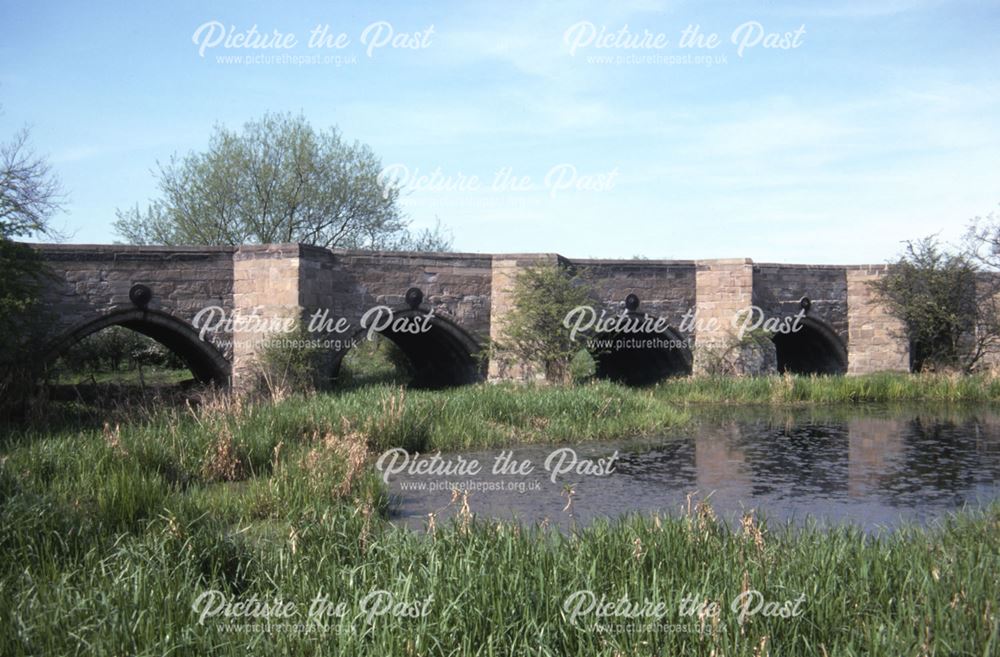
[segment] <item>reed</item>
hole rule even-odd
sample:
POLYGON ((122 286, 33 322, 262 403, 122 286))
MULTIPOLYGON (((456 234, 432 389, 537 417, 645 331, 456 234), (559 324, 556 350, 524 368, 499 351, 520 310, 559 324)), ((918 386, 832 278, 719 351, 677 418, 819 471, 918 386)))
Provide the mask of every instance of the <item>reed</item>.
MULTIPOLYGON (((182 487, 142 469, 125 455, 106 452, 94 462, 102 471, 88 476, 78 469, 68 483, 48 486, 4 462, 1 543, 6 558, 0 571, 0 653, 5 654, 315 654, 321 650, 335 654, 752 655, 774 654, 827 655, 995 655, 998 627, 996 594, 1000 587, 1000 506, 957 514, 933 528, 909 528, 871 538, 854 529, 772 527, 748 515, 737 529, 720 523, 705 502, 678 516, 631 517, 570 533, 487 522, 461 516, 426 535, 395 528, 380 518, 360 479, 345 490, 332 469, 327 494, 308 457, 280 461, 274 474, 260 482, 219 482, 182 487), (261 619, 213 617, 200 624, 194 601, 211 590, 233 601, 293 602, 300 615, 292 620, 273 619, 269 631, 261 619), (567 600, 586 595, 638 605, 663 604, 664 614, 650 618, 574 616, 567 600), (740 616, 732 601, 752 594, 787 608, 801 598, 796 617, 740 616), (365 617, 373 608, 364 598, 375 592, 427 615, 365 617), (344 614, 323 618, 323 626, 300 627, 318 595, 344 605, 344 614), (682 599, 718 603, 719 614, 680 613, 682 599)), ((337 446, 312 446, 338 456, 348 458, 337 446)), ((48 471, 57 476, 68 474, 65 464, 48 471)))
POLYGON ((1000 379, 991 375, 919 374, 885 373, 861 376, 804 376, 728 377, 691 377, 666 380, 651 389, 655 397, 663 401, 683 403, 711 402, 718 403, 804 404, 808 403, 835 404, 919 402, 976 403, 1000 401, 1000 379))
POLYGON ((693 503, 681 514, 623 518, 570 533, 477 520, 474 496, 453 521, 430 521, 427 534, 398 529, 385 521, 386 493, 370 467, 372 456, 390 445, 422 450, 670 433, 698 415, 692 401, 744 400, 779 405, 826 401, 994 400, 994 382, 985 378, 954 381, 946 377, 868 377, 859 380, 793 379, 673 381, 639 391, 601 383, 570 388, 481 385, 441 393, 375 386, 260 405, 221 397, 196 409, 179 407, 116 418, 82 429, 59 425, 7 429, 0 441, 0 655, 320 654, 757 655, 992 655, 999 651, 997 594, 1000 589, 1000 505, 954 514, 931 528, 909 527, 874 537, 853 528, 774 527, 750 515, 734 528, 719 521, 707 503, 693 503), (327 618, 325 628, 286 626, 247 630, 248 618, 199 618, 191 604, 213 589, 233 600, 289 600, 305 615, 318 594, 344 604, 344 614, 327 618), (666 605, 658 619, 571 617, 565 601, 581 590, 615 601, 666 605), (800 615, 790 618, 738 615, 729 605, 750 590, 775 603, 803 598, 800 615), (426 615, 366 617, 364 598, 378 590, 396 602, 426 605, 426 615), (719 615, 680 616, 679 603, 687 595, 722 605, 719 615))

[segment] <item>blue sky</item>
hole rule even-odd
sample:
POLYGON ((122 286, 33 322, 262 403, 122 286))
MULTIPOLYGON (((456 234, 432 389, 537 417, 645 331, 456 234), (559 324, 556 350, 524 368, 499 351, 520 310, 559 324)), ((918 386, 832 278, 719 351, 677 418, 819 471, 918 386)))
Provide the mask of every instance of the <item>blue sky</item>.
POLYGON ((531 2, 374 2, 258 3, 242 2, 100 3, 5 2, 0 8, 5 37, 0 43, 0 137, 29 124, 36 150, 47 155, 69 194, 67 213, 58 219, 76 242, 111 242, 115 208, 144 204, 158 193, 152 170, 158 161, 204 147, 215 123, 236 126, 269 110, 301 112, 317 127, 337 125, 348 138, 368 143, 396 174, 439 174, 442 185, 411 184, 401 204, 415 226, 432 225, 437 217, 453 231, 457 251, 556 252, 572 257, 753 258, 758 261, 837 263, 882 262, 898 252, 901 240, 936 233, 955 241, 969 219, 1000 208, 1000 3, 881 0, 850 2, 709 1, 531 2), (197 28, 214 20, 239 32, 294 34, 298 44, 289 49, 245 49, 195 43, 197 28), (587 43, 588 30, 622 33, 667 41, 661 48, 626 47, 626 42, 587 43), (689 24, 719 36, 716 48, 681 48, 678 39, 689 24), (309 32, 321 24, 349 40, 341 49, 308 48, 309 32), (283 55, 331 58, 321 63, 224 63, 221 58, 283 55), (803 27, 794 47, 765 48, 763 34, 778 33, 775 42, 803 27), (495 175, 506 169, 525 189, 494 188, 495 175), (376 44, 390 34, 408 48, 376 44), (733 35, 749 38, 741 56, 733 35))

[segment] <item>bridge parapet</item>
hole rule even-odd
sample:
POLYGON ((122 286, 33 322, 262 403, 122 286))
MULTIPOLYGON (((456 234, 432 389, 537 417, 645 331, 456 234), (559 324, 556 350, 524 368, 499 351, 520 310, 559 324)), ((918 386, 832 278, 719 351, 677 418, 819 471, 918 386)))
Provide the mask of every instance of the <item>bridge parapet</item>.
MULTIPOLYGON (((664 320, 694 347, 694 372, 702 371, 698 347, 733 339, 733 317, 755 307, 768 316, 791 316, 799 310, 802 297, 810 297, 807 339, 778 346, 778 366, 859 374, 883 370, 908 370, 909 356, 901 324, 874 301, 868 283, 884 273, 885 266, 825 266, 755 263, 748 258, 705 260, 618 260, 570 259, 554 254, 409 253, 331 250, 291 243, 234 247, 162 247, 111 245, 35 245, 54 275, 42 301, 56 315, 51 330, 62 346, 116 322, 188 350, 198 313, 211 306, 230 317, 256 315, 262 322, 221 327, 202 338, 218 355, 190 349, 190 358, 211 357, 200 371, 216 379, 231 372, 237 384, 257 357, 260 345, 279 319, 309 320, 318 310, 360 329, 364 313, 379 305, 409 315, 433 313, 437 325, 431 340, 420 342, 401 334, 384 333, 422 361, 436 377, 471 376, 470 354, 491 343, 503 345, 504 318, 511 311, 513 283, 519 271, 532 265, 562 263, 586 272, 594 291, 596 306, 612 315, 621 312, 627 295, 639 297, 639 311, 664 320), (128 295, 137 283, 153 291, 148 303, 140 308, 128 295), (411 287, 423 292, 417 306, 411 306, 404 297, 411 287), (821 358, 808 355, 810 351, 828 352, 821 358)), ((544 373, 499 355, 488 363, 489 379, 539 379, 544 373)), ((663 366, 691 365, 690 352, 684 361, 662 361, 663 366)), ((334 372, 342 352, 331 359, 334 372)))

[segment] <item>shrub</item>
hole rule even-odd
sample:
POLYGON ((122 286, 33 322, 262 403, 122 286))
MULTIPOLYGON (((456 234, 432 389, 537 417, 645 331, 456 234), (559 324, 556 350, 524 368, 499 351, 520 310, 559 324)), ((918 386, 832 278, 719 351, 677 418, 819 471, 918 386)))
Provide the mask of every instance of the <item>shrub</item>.
POLYGON ((565 383, 571 380, 571 363, 580 349, 580 345, 572 340, 563 323, 566 316, 573 308, 591 304, 589 283, 579 273, 559 264, 543 264, 524 268, 516 276, 512 292, 513 306, 504 323, 504 337, 501 344, 495 345, 501 359, 512 359, 525 364, 524 374, 541 373, 547 381, 565 383))

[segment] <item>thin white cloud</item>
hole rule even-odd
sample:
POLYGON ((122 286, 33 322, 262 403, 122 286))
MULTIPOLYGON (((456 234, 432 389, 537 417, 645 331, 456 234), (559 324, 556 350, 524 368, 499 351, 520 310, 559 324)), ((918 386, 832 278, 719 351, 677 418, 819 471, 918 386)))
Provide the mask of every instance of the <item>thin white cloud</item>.
POLYGON ((944 4, 942 0, 840 0, 836 2, 820 2, 790 6, 784 13, 802 16, 813 16, 823 18, 859 18, 863 19, 893 16, 905 13, 929 9, 944 4))
POLYGON ((100 156, 106 152, 104 149, 94 146, 78 146, 63 149, 54 153, 50 159, 53 164, 60 164, 73 163, 91 159, 100 156))

